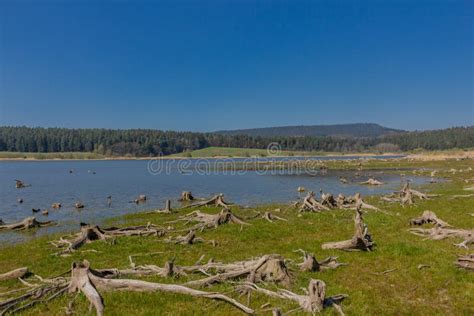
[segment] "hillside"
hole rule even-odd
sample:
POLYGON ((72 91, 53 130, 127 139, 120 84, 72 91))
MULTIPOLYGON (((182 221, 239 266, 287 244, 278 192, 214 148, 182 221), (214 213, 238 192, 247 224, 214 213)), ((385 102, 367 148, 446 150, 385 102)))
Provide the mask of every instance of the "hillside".
POLYGON ((279 137, 312 136, 332 136, 355 137, 378 137, 384 135, 402 132, 405 131, 383 127, 378 124, 370 123, 356 123, 352 124, 320 125, 303 126, 305 125, 295 126, 272 127, 262 128, 231 130, 217 131, 216 133, 228 135, 241 135, 267 137, 279 137))

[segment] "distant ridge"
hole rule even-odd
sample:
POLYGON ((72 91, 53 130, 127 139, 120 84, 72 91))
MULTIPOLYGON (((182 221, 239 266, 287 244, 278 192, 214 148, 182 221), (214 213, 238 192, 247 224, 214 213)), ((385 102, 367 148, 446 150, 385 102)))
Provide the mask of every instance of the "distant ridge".
POLYGON ((392 129, 373 123, 354 123, 352 124, 318 125, 306 125, 294 126, 272 127, 248 129, 228 130, 216 131, 215 133, 227 135, 241 135, 267 137, 292 137, 315 136, 366 137, 377 137, 397 133, 405 132, 404 130, 392 129))

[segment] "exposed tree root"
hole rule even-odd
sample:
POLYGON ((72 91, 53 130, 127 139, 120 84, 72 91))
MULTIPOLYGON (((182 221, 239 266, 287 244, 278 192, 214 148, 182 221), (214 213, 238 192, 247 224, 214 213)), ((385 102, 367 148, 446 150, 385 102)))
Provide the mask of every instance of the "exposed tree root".
POLYGON ((315 196, 314 192, 310 191, 303 200, 300 206, 300 212, 310 211, 311 212, 319 212, 323 210, 329 210, 329 207, 328 207, 324 205, 315 198, 315 196))
POLYGON ((298 265, 300 271, 307 272, 314 272, 326 270, 330 269, 334 269, 342 265, 346 265, 347 264, 337 262, 337 257, 328 257, 320 262, 318 262, 313 254, 308 253, 300 248, 296 251, 303 253, 303 262, 298 265))
POLYGON ((81 223, 80 232, 76 234, 71 238, 62 237, 57 241, 50 243, 59 248, 64 248, 59 254, 71 252, 79 248, 83 245, 98 240, 112 240, 116 237, 125 236, 163 236, 166 232, 166 230, 158 226, 149 223, 145 226, 135 226, 120 228, 112 227, 103 229, 96 225, 92 225, 81 223))
POLYGON ((441 240, 452 237, 462 238, 465 240, 460 243, 455 245, 459 247, 467 248, 468 245, 474 243, 474 230, 470 230, 450 228, 438 227, 428 229, 418 228, 412 228, 408 230, 415 235, 426 237, 425 239, 437 240, 441 240))
POLYGON ((170 260, 165 263, 164 267, 160 267, 155 265, 141 265, 137 266, 132 260, 130 255, 130 268, 124 269, 97 269, 101 276, 105 278, 118 278, 122 276, 128 275, 141 276, 149 276, 154 275, 164 277, 175 277, 175 278, 188 275, 181 268, 174 263, 174 259, 170 260))
POLYGON ((26 230, 34 228, 46 226, 50 226, 56 224, 52 221, 48 221, 42 222, 37 221, 35 217, 28 217, 22 220, 22 221, 10 224, 2 224, 1 220, 0 222, 0 230, 26 230))
POLYGON ((219 213, 215 214, 211 214, 203 213, 198 210, 192 212, 186 215, 181 217, 177 220, 169 222, 168 223, 184 222, 186 224, 198 222, 199 223, 192 227, 191 230, 198 230, 202 231, 205 229, 216 228, 223 224, 230 223, 244 225, 250 225, 239 218, 232 213, 230 209, 224 208, 219 213))
POLYGON ((183 207, 184 208, 198 207, 207 206, 218 206, 227 209, 230 207, 230 204, 226 203, 223 198, 225 196, 221 193, 212 197, 209 199, 192 203, 183 207))
POLYGON ((183 267, 184 271, 190 271, 191 268, 194 271, 198 271, 209 274, 209 271, 215 271, 215 274, 202 279, 190 281, 184 284, 190 286, 205 286, 230 280, 240 279, 246 277, 248 281, 253 283, 262 281, 280 283, 287 287, 290 284, 291 278, 283 258, 278 255, 265 255, 258 258, 226 264, 210 262, 204 265, 185 268, 183 267))
POLYGON ((258 287, 256 284, 250 283, 246 283, 241 286, 247 290, 261 293, 274 298, 284 299, 294 301, 299 305, 299 309, 309 313, 313 313, 321 312, 324 308, 332 306, 338 311, 340 315, 344 315, 339 304, 348 296, 345 294, 341 294, 329 297, 326 297, 326 285, 323 281, 311 279, 308 288, 306 295, 300 295, 284 289, 279 289, 277 292, 258 287))
POLYGON ((470 255, 463 256, 459 256, 455 262, 455 265, 459 267, 467 270, 474 271, 474 254, 470 254, 470 255))
POLYGON ((96 309, 97 315, 103 315, 104 309, 104 305, 103 300, 98 291, 130 291, 151 292, 160 291, 194 296, 225 301, 248 314, 254 314, 254 310, 223 294, 212 292, 208 292, 192 289, 185 286, 174 284, 165 284, 129 279, 109 279, 102 277, 100 273, 91 269, 89 262, 85 261, 81 264, 73 264, 71 280, 68 288, 70 293, 72 292, 81 291, 96 309))
POLYGON ((170 237, 169 239, 166 239, 163 241, 176 244, 188 245, 192 245, 192 244, 204 242, 204 238, 196 237, 195 231, 194 230, 190 230, 187 235, 183 236, 170 237))
POLYGON ((280 217, 271 213, 267 211, 261 216, 261 218, 266 220, 272 223, 277 220, 282 221, 288 221, 287 219, 280 217))
POLYGON ((355 227, 355 231, 352 239, 338 242, 323 243, 322 249, 336 249, 357 251, 360 250, 367 251, 371 251, 373 247, 374 243, 370 234, 369 234, 367 225, 363 222, 362 215, 360 208, 357 208, 356 213, 354 219, 355 227))
POLYGON ((386 196, 382 197, 382 200, 389 202, 399 202, 403 205, 411 205, 415 203, 415 198, 417 198, 423 200, 429 199, 430 197, 434 197, 438 195, 429 195, 410 188, 410 183, 406 182, 400 191, 394 192, 393 194, 386 196))
POLYGON ((28 272, 28 268, 27 267, 23 267, 1 274, 0 275, 0 281, 4 281, 5 280, 21 278, 25 276, 28 272))
POLYGON ((421 217, 418 217, 410 220, 410 225, 421 225, 431 223, 435 224, 435 226, 444 228, 445 227, 451 227, 451 225, 450 225, 437 217, 437 216, 434 212, 427 210, 423 212, 421 217))
POLYGON ((373 178, 369 178, 367 181, 361 182, 360 183, 360 184, 365 185, 382 185, 385 183, 383 182, 382 182, 373 178))

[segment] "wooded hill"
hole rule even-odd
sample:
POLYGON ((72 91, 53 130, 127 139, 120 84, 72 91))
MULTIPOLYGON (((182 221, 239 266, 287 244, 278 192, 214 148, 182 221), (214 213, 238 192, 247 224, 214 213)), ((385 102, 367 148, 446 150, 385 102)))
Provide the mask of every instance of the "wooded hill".
POLYGON ((282 136, 268 137, 240 135, 229 135, 217 133, 197 133, 138 129, 122 130, 98 129, 33 128, 27 127, 0 127, 0 151, 19 152, 93 152, 109 156, 147 156, 166 155, 210 147, 265 148, 271 143, 278 142, 283 150, 314 151, 349 152, 371 151, 391 151, 420 149, 431 150, 440 150, 456 148, 474 148, 474 126, 469 127, 458 127, 440 130, 389 134, 376 137, 305 136, 282 136))

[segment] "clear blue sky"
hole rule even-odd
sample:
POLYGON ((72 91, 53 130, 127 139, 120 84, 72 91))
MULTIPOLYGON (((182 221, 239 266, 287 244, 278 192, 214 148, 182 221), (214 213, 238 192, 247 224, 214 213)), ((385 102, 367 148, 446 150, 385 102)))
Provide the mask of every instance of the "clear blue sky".
POLYGON ((271 126, 372 122, 396 128, 412 129, 431 129, 474 124, 473 85, 473 1, 261 1, 101 1, 50 1, 2 0, 0 7, 0 125, 126 128, 147 128, 200 131, 271 126))

